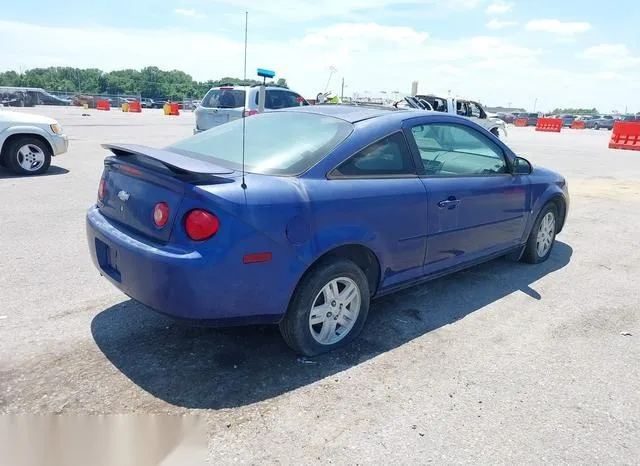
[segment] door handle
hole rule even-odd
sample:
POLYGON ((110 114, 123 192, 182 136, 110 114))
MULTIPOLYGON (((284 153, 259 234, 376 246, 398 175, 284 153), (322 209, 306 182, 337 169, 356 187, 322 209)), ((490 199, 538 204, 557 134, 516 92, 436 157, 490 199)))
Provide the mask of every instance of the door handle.
POLYGON ((454 209, 460 202, 460 200, 456 199, 456 198, 452 196, 447 199, 441 201, 437 204, 439 208, 441 208, 454 209))

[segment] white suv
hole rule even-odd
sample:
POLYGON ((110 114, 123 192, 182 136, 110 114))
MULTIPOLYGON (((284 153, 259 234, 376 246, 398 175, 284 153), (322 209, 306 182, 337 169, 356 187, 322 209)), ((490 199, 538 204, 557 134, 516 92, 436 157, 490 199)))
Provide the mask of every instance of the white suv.
POLYGON ((47 171, 51 162, 51 157, 64 153, 68 148, 68 139, 57 121, 47 117, 25 113, 0 110, 0 165, 5 166, 15 173, 23 175, 38 175, 47 171))
MULTIPOLYGON (((236 119, 258 113, 258 97, 260 86, 239 86, 232 85, 212 88, 208 91, 195 111, 196 119, 196 126, 193 133, 200 132, 236 119)), ((265 112, 283 108, 310 105, 307 101, 298 94, 286 88, 267 86, 265 90, 265 112)))

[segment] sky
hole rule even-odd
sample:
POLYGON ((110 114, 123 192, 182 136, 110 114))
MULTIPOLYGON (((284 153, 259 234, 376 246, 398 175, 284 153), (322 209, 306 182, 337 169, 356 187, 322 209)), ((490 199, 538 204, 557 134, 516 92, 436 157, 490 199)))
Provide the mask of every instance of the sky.
POLYGON ((328 87, 339 95, 342 78, 345 83, 345 95, 380 96, 382 92, 410 93, 412 81, 418 81, 419 93, 454 94, 478 100, 489 106, 509 106, 545 111, 560 107, 596 107, 602 112, 640 112, 640 6, 637 0, 600 1, 590 0, 313 0, 111 0, 107 2, 25 0, 3 4, 0 17, 0 71, 52 66, 96 67, 106 71, 149 66, 183 70, 198 80, 217 79, 225 76, 242 77, 244 73, 244 38, 245 10, 248 14, 247 78, 255 78, 257 68, 266 68, 287 79, 290 88, 311 98, 328 87))

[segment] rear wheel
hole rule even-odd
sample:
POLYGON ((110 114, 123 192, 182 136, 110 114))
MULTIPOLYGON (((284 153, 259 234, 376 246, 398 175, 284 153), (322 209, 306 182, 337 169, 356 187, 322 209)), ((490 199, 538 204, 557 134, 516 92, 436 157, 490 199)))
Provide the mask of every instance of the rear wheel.
POLYGON ((526 262, 534 264, 545 261, 550 255, 554 245, 558 222, 558 211, 555 203, 548 203, 542 210, 535 222, 530 234, 523 257, 526 262))
POLYGON ((595 130, 599 130, 599 126, 598 123, 594 123, 593 128, 595 130))
POLYGON ((358 336, 364 326, 368 313, 370 301, 370 292, 367 279, 363 271, 354 262, 344 259, 338 259, 333 261, 322 263, 309 273, 298 286, 293 297, 286 315, 280 323, 280 331, 287 344, 297 352, 307 356, 313 356, 330 351, 346 345, 358 336))
POLYGON ((498 138, 500 138, 500 136, 498 128, 492 128, 491 131, 491 133, 495 135, 498 138))
POLYGON ((6 155, 6 161, 8 166, 14 173, 24 175, 36 175, 41 174, 47 171, 51 162, 51 151, 47 144, 39 139, 32 137, 21 137, 12 142, 6 155))

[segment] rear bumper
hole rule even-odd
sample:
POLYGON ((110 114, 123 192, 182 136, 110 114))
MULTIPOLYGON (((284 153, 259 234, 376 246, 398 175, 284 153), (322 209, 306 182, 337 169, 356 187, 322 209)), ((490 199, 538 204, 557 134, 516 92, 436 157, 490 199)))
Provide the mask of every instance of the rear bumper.
POLYGON ((189 251, 154 245, 124 233, 101 214, 95 206, 88 211, 86 218, 86 232, 91 259, 102 275, 126 295, 158 312, 175 318, 192 321, 207 325, 230 325, 278 322, 286 310, 288 297, 284 292, 265 297, 260 281, 242 274, 242 270, 226 265, 224 257, 205 257, 195 250, 189 251))

